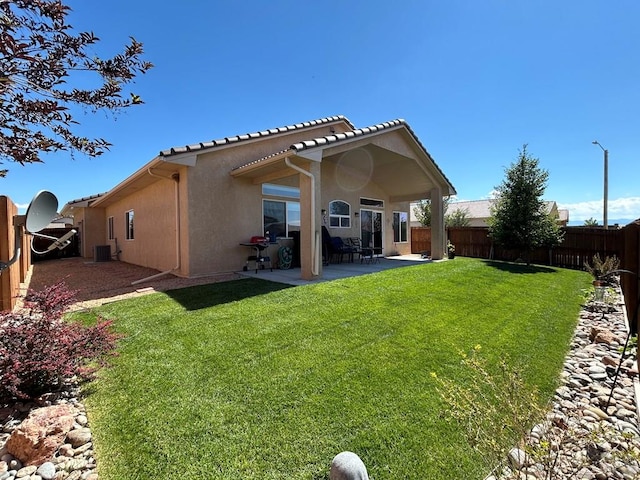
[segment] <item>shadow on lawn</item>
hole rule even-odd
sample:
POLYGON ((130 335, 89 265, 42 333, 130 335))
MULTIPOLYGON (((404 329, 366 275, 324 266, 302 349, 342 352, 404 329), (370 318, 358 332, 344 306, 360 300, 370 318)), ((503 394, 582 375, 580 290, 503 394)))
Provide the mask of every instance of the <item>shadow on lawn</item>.
POLYGON ((547 273, 558 273, 557 269, 552 267, 536 265, 529 265, 517 263, 482 260, 486 265, 510 273, 526 274, 547 273))
POLYGON ((287 288, 292 288, 288 285, 259 279, 248 278, 226 282, 220 282, 172 290, 167 291, 164 293, 188 310, 196 310, 226 303, 242 300, 246 298, 252 297, 277 291, 287 288))

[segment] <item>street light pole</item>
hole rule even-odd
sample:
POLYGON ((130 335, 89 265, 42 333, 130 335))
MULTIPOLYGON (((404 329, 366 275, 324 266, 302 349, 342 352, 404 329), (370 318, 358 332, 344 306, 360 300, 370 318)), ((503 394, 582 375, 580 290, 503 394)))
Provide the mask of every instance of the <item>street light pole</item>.
POLYGON ((608 196, 608 150, 603 147, 598 141, 593 141, 592 143, 599 146, 603 150, 604 154, 604 189, 603 212, 603 224, 605 229, 608 229, 608 216, 607 212, 608 196))

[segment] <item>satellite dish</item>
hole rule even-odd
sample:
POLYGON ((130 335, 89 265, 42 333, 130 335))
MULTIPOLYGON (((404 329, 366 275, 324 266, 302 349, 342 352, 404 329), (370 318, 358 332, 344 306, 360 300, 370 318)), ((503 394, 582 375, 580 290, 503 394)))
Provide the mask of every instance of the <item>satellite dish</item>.
MULTIPOLYGON (((53 219, 57 214, 57 210, 58 202, 56 197, 50 192, 44 190, 37 193, 30 203, 24 216, 15 215, 13 218, 14 222, 14 253, 11 259, 6 262, 0 262, 0 274, 19 259, 21 252, 21 248, 23 233, 23 228, 28 233, 35 234, 46 227, 53 219)), ((69 239, 73 234, 68 237, 65 235, 63 243, 54 237, 53 238, 56 242, 55 247, 62 248, 70 243, 69 239)))
POLYGON ((25 217, 25 228, 27 232, 37 232, 45 228, 53 219, 57 214, 58 201, 53 193, 44 190, 37 193, 32 200, 27 209, 25 217))

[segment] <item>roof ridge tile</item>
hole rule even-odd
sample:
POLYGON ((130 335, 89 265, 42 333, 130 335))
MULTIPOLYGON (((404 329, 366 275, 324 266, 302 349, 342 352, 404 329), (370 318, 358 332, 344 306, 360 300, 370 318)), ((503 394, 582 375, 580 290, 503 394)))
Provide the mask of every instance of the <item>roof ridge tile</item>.
POLYGON ((168 149, 160 151, 159 157, 168 157, 182 153, 191 152, 208 148, 215 148, 215 147, 262 137, 279 134, 334 122, 341 121, 345 122, 350 128, 355 129, 355 126, 343 115, 334 115, 304 122, 278 127, 272 128, 265 130, 212 140, 207 142, 202 142, 195 144, 177 147, 172 147, 168 149))

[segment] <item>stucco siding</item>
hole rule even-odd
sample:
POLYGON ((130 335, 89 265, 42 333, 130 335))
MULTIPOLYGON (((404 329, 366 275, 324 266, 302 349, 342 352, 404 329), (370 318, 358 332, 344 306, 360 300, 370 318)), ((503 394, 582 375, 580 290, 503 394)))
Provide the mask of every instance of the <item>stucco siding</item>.
POLYGON ((104 213, 104 209, 98 208, 92 209, 82 208, 74 213, 74 223, 78 229, 80 245, 80 253, 82 257, 94 259, 94 247, 97 245, 105 245, 106 229, 104 213))
MULTIPOLYGON (((168 179, 159 179, 155 183, 105 208, 105 224, 109 216, 114 218, 114 239, 111 243, 114 252, 116 239, 120 254, 120 260, 131 263, 163 271, 173 269, 176 264, 176 220, 175 197, 175 181, 168 179), (133 212, 134 225, 133 232, 133 239, 127 239, 127 231, 126 216, 127 212, 133 212)), ((106 233, 103 238, 107 241, 106 233)))

